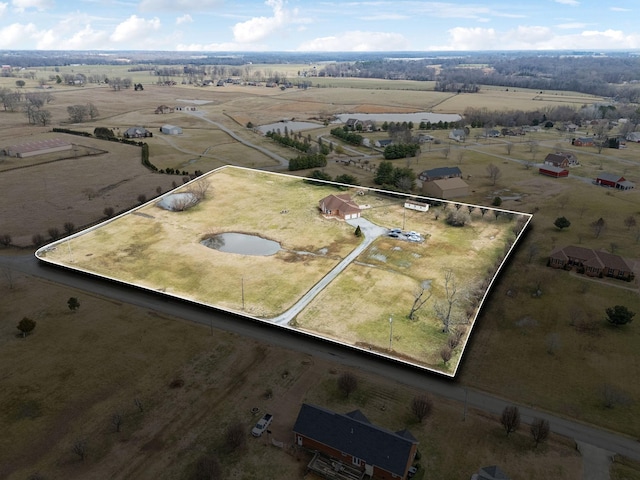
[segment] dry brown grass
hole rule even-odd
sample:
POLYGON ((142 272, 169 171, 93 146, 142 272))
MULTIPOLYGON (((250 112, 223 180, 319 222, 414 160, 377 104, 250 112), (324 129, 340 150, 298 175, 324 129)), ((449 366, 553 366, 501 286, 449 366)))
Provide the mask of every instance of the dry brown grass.
POLYGON ((469 410, 466 422, 461 422, 462 405, 437 399, 432 417, 420 426, 409 413, 410 399, 419 392, 369 373, 355 371, 360 386, 347 402, 336 388, 336 373, 342 365, 245 339, 217 330, 210 336, 208 328, 36 279, 16 275, 13 291, 2 284, 4 301, 0 305, 0 377, 4 383, 0 393, 0 428, 5 432, 0 439, 0 476, 9 480, 19 480, 37 471, 46 478, 108 478, 121 479, 188 478, 195 462, 202 454, 214 452, 221 460, 224 478, 302 478, 307 456, 296 456, 267 444, 268 438, 248 439, 245 451, 227 455, 222 451, 224 429, 232 420, 240 420, 248 433, 256 418, 250 411, 254 407, 274 413, 273 438, 291 445, 291 430, 302 401, 313 402, 342 413, 358 408, 375 423, 395 431, 407 427, 421 443, 422 463, 434 478, 467 478, 481 466, 498 462, 508 472, 529 472, 535 478, 546 477, 553 471, 554 478, 572 480, 580 479, 581 461, 571 445, 556 437, 535 451, 525 432, 506 440, 497 420, 469 410), (15 324, 25 314, 38 321, 34 333, 25 339, 17 338, 15 324), (86 439, 89 453, 83 463, 71 450, 76 439, 86 439), (121 433, 115 433, 109 418, 118 411, 124 418, 121 433), (68 296, 78 296, 82 307, 74 314, 65 307, 68 296), (182 388, 169 388, 176 378, 185 382, 182 388), (144 413, 137 410, 134 399, 142 402, 144 413), (263 395, 268 388, 274 393, 270 400, 263 395))
MULTIPOLYGON (((183 212, 167 211, 151 203, 113 221, 47 248, 40 256, 47 261, 203 303, 261 318, 276 317, 291 307, 359 243, 351 225, 320 216, 317 206, 319 200, 336 189, 330 186, 309 186, 298 178, 241 169, 225 168, 202 177, 197 181, 210 183, 210 196, 195 207, 183 212), (200 243, 206 235, 234 232, 256 235, 278 242, 283 249, 272 256, 235 255, 210 249, 200 243)), ((410 212, 404 215, 402 204, 386 196, 367 195, 359 200, 369 205, 362 215, 376 224, 390 228, 404 221, 404 230, 417 230, 428 239, 423 243, 404 242, 382 237, 359 256, 356 266, 351 266, 325 289, 295 320, 295 326, 350 344, 386 351, 389 314, 397 317, 394 354, 419 365, 450 373, 456 372, 460 350, 456 351, 454 360, 446 364, 439 359, 439 353, 449 334, 434 314, 434 305, 445 301, 445 272, 451 271, 458 291, 451 315, 452 324, 463 323, 467 335, 475 316, 475 306, 470 299, 487 286, 488 280, 504 255, 506 245, 513 240, 517 220, 496 220, 491 213, 482 218, 477 210, 472 214, 473 221, 464 228, 453 228, 431 215, 410 212), (407 318, 416 292, 426 281, 433 298, 410 322, 407 318)))

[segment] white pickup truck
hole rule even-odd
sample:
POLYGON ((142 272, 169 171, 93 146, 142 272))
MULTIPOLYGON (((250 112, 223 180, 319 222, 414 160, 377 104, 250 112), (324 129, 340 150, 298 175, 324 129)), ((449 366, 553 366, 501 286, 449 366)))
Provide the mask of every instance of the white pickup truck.
POLYGON ((273 418, 273 414, 265 413, 261 419, 257 423, 254 427, 251 432, 254 437, 260 437, 263 433, 263 432, 267 430, 271 423, 273 418))

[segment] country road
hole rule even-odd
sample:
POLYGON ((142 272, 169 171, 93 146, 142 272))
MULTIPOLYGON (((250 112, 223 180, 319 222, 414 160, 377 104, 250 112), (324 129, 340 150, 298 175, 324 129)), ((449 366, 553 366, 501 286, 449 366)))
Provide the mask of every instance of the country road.
MULTIPOLYGON (((373 355, 307 336, 290 328, 259 321, 253 321, 151 292, 42 264, 32 254, 0 255, 0 269, 20 272, 102 296, 216 328, 292 350, 302 352, 374 373, 435 395, 460 402, 462 419, 464 409, 473 408, 498 417, 505 406, 515 404, 510 401, 485 392, 466 387, 450 380, 373 355)), ((621 455, 640 462, 640 444, 637 439, 618 434, 532 408, 526 405, 515 403, 519 406, 523 422, 529 424, 534 417, 548 419, 553 432, 573 439, 578 442, 621 455)))

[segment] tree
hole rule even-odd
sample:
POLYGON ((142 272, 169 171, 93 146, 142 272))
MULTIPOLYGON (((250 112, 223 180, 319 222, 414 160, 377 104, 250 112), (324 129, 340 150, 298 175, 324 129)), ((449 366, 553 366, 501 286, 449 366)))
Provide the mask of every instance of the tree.
POLYGON ((11 235, 7 234, 1 234, 0 237, 0 245, 6 247, 10 246, 12 242, 12 238, 11 235))
POLYGON ((437 302, 434 306, 436 317, 442 322, 443 328, 443 332, 448 333, 452 322, 452 313, 453 307, 457 301, 456 295, 457 293, 457 286, 453 272, 451 269, 445 269, 444 277, 445 285, 445 302, 437 302))
POLYGON ((627 230, 630 230, 631 228, 636 226, 636 220, 634 216, 630 215, 624 219, 624 224, 627 228, 627 230))
POLYGON ((231 424, 226 427, 224 438, 225 436, 225 446, 226 450, 230 453, 241 449, 245 446, 246 442, 246 433, 244 424, 238 420, 234 420, 231 424))
POLYGON ((75 230, 75 225, 71 222, 66 222, 63 227, 66 234, 69 235, 75 230))
POLYGON ((16 80, 16 82, 15 83, 18 88, 23 88, 25 85, 25 81, 23 80, 16 80))
POLYGON ((361 237, 362 235, 362 231, 360 225, 357 225, 356 229, 355 230, 354 235, 357 237, 361 237))
POLYGON ((138 202, 141 204, 145 203, 147 199, 145 194, 139 194, 137 198, 138 202))
POLYGON ((537 449, 538 444, 544 441, 548 438, 550 431, 550 426, 549 421, 541 418, 535 417, 530 427, 530 431, 533 438, 535 442, 535 446, 537 449))
POLYGON ((627 324, 632 322, 633 317, 635 316, 635 312, 628 310, 628 308, 622 305, 615 305, 614 307, 610 307, 606 309, 607 321, 611 324, 615 326, 619 326, 627 324))
POLYGON ((427 395, 420 395, 413 398, 411 406, 411 410, 413 414, 417 417, 420 423, 431 414, 433 407, 433 402, 431 398, 427 395))
POLYGON ((394 167, 391 161, 381 161, 376 171, 376 174, 374 178, 374 182, 378 185, 385 185, 392 184, 393 180, 394 180, 393 175, 394 167))
POLYGON ((195 470, 191 479, 194 480, 217 480, 222 478, 221 465, 216 455, 204 455, 198 459, 195 465, 195 470))
POLYGON ((348 398, 351 393, 357 389, 357 383, 358 385, 357 377, 353 374, 349 372, 344 372, 337 378, 337 384, 340 391, 348 398))
POLYGON ((506 406, 503 410, 500 421, 508 436, 519 428, 520 424, 520 415, 519 410, 517 406, 506 406))
POLYGON ((555 220, 554 224, 558 229, 563 230, 564 228, 568 228, 571 224, 571 223, 568 219, 563 216, 564 217, 559 217, 555 220))
POLYGON ((444 346, 440 351, 440 355, 445 365, 449 362, 448 361, 452 358, 453 353, 452 349, 448 346, 444 346))
POLYGON ((22 333, 22 337, 24 338, 28 335, 34 330, 36 326, 36 322, 28 317, 24 317, 18 324, 17 326, 18 330, 22 333))
POLYGON ((86 105, 72 105, 67 107, 67 111, 69 116, 70 121, 73 123, 80 123, 86 120, 88 114, 88 110, 86 105))
POLYGON ((606 227, 606 222, 601 216, 599 219, 591 223, 590 225, 595 236, 597 239, 602 234, 606 227))
POLYGON ((411 320, 413 320, 417 311, 430 299, 432 295, 431 290, 426 296, 425 293, 427 289, 430 285, 426 282, 422 282, 420 286, 414 294, 414 301, 411 308, 408 318, 411 320))
POLYGON ((67 302, 68 308, 73 312, 75 312, 80 306, 79 300, 75 297, 70 297, 67 302))
MULTIPOLYGON (((493 198, 492 205, 495 206, 499 206, 502 204, 502 200, 501 197, 497 196, 493 198)), ((483 212, 483 217, 486 212, 486 211, 481 209, 483 212)))
POLYGON ((112 207, 105 207, 105 210, 104 208, 103 212, 106 217, 110 217, 113 216, 114 212, 114 208, 112 207))
POLYGON ((84 461, 86 457, 87 451, 87 444, 86 440, 79 439, 74 442, 72 449, 73 453, 74 453, 79 456, 81 461, 84 461))
POLYGON ((495 185, 497 181, 501 176, 501 172, 500 170, 495 164, 491 163, 486 167, 487 174, 491 181, 492 181, 492 185, 495 185))
POLYGON ((111 422, 113 425, 116 433, 120 432, 123 421, 123 417, 121 413, 115 412, 111 417, 111 422))

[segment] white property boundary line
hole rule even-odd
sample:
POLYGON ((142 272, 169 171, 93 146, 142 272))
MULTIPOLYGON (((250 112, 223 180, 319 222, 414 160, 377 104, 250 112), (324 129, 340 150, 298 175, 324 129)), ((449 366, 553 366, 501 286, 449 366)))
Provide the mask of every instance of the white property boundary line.
MULTIPOLYGON (((168 297, 177 299, 250 320, 268 324, 323 341, 340 345, 354 350, 384 358, 422 370, 452 378, 456 376, 477 319, 494 284, 528 227, 533 217, 531 214, 465 203, 407 194, 366 187, 356 187, 364 190, 384 194, 398 198, 407 197, 424 200, 428 203, 455 204, 464 207, 485 208, 492 211, 521 216, 527 219, 509 249, 504 255, 502 261, 496 270, 475 309, 475 313, 470 323, 467 337, 461 348, 458 361, 453 372, 448 373, 421 365, 383 352, 370 350, 348 343, 299 329, 276 321, 287 316, 287 312, 294 310, 304 295, 288 310, 273 318, 262 318, 250 316, 243 312, 228 309, 215 305, 199 302, 189 297, 168 293, 140 285, 82 268, 73 266, 73 252, 68 241, 104 226, 126 215, 133 214, 150 204, 155 203, 175 193, 190 184, 222 170, 229 168, 282 176, 293 178, 302 182, 310 179, 293 175, 227 165, 211 171, 184 184, 162 195, 111 218, 68 236, 39 248, 34 254, 39 261, 74 271, 80 272, 96 277, 168 297), (69 252, 69 262, 53 261, 46 258, 46 253, 57 248, 65 249, 65 242, 69 252)), ((334 182, 312 179, 313 182, 342 186, 350 188, 355 186, 334 182)), ((289 320, 294 319, 294 314, 289 320)), ((324 277, 317 284, 323 281, 324 277)))

